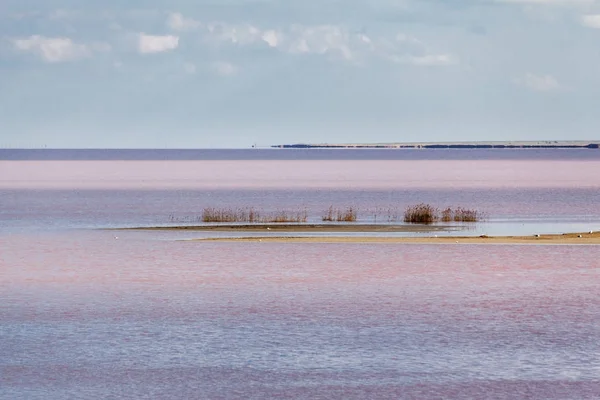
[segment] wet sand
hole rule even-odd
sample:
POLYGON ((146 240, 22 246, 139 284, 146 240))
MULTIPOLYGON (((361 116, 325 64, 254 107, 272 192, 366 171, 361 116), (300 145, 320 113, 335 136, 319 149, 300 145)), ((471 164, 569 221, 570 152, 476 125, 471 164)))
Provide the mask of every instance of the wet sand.
POLYGON ((419 233, 428 233, 457 231, 461 230, 461 227, 445 225, 398 225, 376 224, 289 224, 244 224, 181 226, 126 228, 124 230, 163 230, 167 231, 174 230, 197 231, 238 232, 261 232, 266 231, 291 233, 298 232, 342 232, 349 233, 353 232, 362 233, 392 232, 419 233))
POLYGON ((261 242, 284 243, 404 243, 427 244, 546 244, 575 244, 600 245, 600 232, 587 233, 552 234, 536 236, 495 236, 491 237, 485 236, 427 237, 344 237, 340 236, 312 237, 275 236, 259 237, 219 238, 210 238, 194 239, 198 241, 239 242, 261 242))
POLYGON ((435 225, 397 225, 375 224, 337 224, 240 224, 218 225, 178 226, 155 227, 123 228, 127 230, 161 230, 172 231, 176 230, 197 231, 234 232, 242 235, 245 233, 268 232, 269 236, 227 237, 206 238, 192 239, 196 241, 242 242, 309 243, 409 243, 432 244, 454 244, 458 243, 475 244, 600 244, 600 232, 593 232, 550 234, 523 236, 476 236, 472 235, 446 236, 437 237, 437 233, 442 232, 461 231, 461 226, 435 225), (419 237, 353 236, 335 236, 335 233, 411 233, 428 235, 419 237), (299 233, 330 233, 333 235, 315 237, 293 236, 299 233), (282 236, 272 235, 277 232, 281 232, 282 236))

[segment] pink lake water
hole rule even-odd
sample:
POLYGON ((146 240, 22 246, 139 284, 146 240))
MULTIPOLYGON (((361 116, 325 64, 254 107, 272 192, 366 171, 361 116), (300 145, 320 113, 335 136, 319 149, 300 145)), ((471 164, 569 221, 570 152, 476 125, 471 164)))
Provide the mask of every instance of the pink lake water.
POLYGON ((377 207, 402 207, 417 202, 475 207, 489 213, 489 220, 472 228, 471 232, 559 230, 599 227, 600 158, 586 157, 498 157, 474 159, 326 160, 258 160, 0 161, 0 399, 184 398, 239 399, 287 398, 470 399, 598 399, 600 390, 600 246, 570 245, 452 245, 220 243, 181 241, 200 234, 106 230, 98 228, 168 224, 170 215, 185 219, 210 206, 255 206, 269 210, 306 208, 315 220, 329 204, 358 206, 366 222, 377 207))

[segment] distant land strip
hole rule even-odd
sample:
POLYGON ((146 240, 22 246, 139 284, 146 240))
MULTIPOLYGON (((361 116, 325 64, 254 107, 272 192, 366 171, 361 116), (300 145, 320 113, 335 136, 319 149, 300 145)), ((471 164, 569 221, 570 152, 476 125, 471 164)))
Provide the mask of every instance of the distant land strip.
POLYGON ((421 142, 375 143, 371 144, 367 143, 333 143, 329 144, 325 143, 321 144, 290 144, 272 145, 271 148, 322 148, 326 149, 339 148, 373 149, 377 148, 402 149, 520 149, 532 149, 536 148, 551 149, 600 149, 600 142, 576 141, 500 141, 498 142, 421 142))

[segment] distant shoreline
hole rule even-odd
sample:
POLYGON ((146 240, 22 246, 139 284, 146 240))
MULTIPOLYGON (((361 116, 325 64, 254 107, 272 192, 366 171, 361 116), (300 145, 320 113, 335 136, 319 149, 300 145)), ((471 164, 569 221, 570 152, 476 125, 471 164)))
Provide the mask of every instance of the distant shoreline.
POLYGON ((576 141, 507 141, 503 142, 431 142, 401 143, 361 143, 301 144, 288 144, 272 145, 271 148, 297 149, 301 148, 306 149, 333 149, 337 148, 350 149, 452 149, 600 149, 600 142, 576 141))

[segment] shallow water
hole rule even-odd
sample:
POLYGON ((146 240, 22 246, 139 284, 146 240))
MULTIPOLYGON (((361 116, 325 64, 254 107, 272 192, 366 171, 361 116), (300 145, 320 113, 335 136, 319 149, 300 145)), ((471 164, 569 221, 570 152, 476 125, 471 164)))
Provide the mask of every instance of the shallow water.
MULTIPOLYGON (((331 205, 343 207, 351 206, 358 210, 358 223, 380 223, 401 222, 403 210, 410 205, 426 202, 442 208, 449 206, 472 208, 484 213, 485 219, 479 224, 458 224, 461 229, 467 229, 468 234, 507 235, 546 233, 581 232, 600 229, 600 188, 502 188, 442 189, 394 187, 387 189, 259 189, 132 189, 0 189, 1 206, 0 211, 0 231, 9 232, 33 230, 51 230, 176 225, 197 225, 204 208, 211 207, 231 209, 251 207, 265 212, 286 211, 293 212, 306 210, 310 222, 319 222, 331 205)), ((448 234, 465 234, 460 231, 448 234)))
MULTIPOLYGON (((425 160, 387 160, 383 163, 355 160, 350 170, 341 164, 323 173, 329 162, 302 159, 302 168, 287 169, 289 160, 260 160, 260 177, 241 188, 235 184, 257 172, 255 164, 234 160, 241 172, 229 169, 214 172, 219 162, 197 161, 134 163, 123 172, 121 164, 92 164, 85 162, 0 161, 0 399, 159 398, 237 398, 544 399, 598 399, 600 395, 600 246, 546 245, 478 245, 232 243, 178 241, 200 233, 178 232, 111 231, 95 228, 165 224, 171 215, 183 218, 197 215, 204 206, 257 206, 267 210, 307 208, 315 220, 329 204, 350 205, 369 211, 426 201, 439 205, 476 207, 490 214, 488 223, 478 224, 474 231, 560 229, 599 226, 599 176, 578 170, 600 168, 600 159, 569 156, 557 161, 537 151, 532 159, 478 159, 425 160), (420 169, 421 180, 403 180, 405 167, 420 169), (469 164, 450 173, 432 168, 440 162, 448 169, 457 161, 469 164), (523 163, 533 167, 523 174, 523 163)), ((364 210, 364 221, 372 217, 364 210)))
POLYGON ((3 335, 0 387, 5 398, 157 397, 240 398, 338 396, 360 398, 368 394, 380 398, 469 398, 487 393, 486 398, 596 398, 600 391, 600 246, 410 245, 219 243, 155 241, 138 236, 115 239, 107 231, 83 234, 4 237, 1 320, 3 335))

